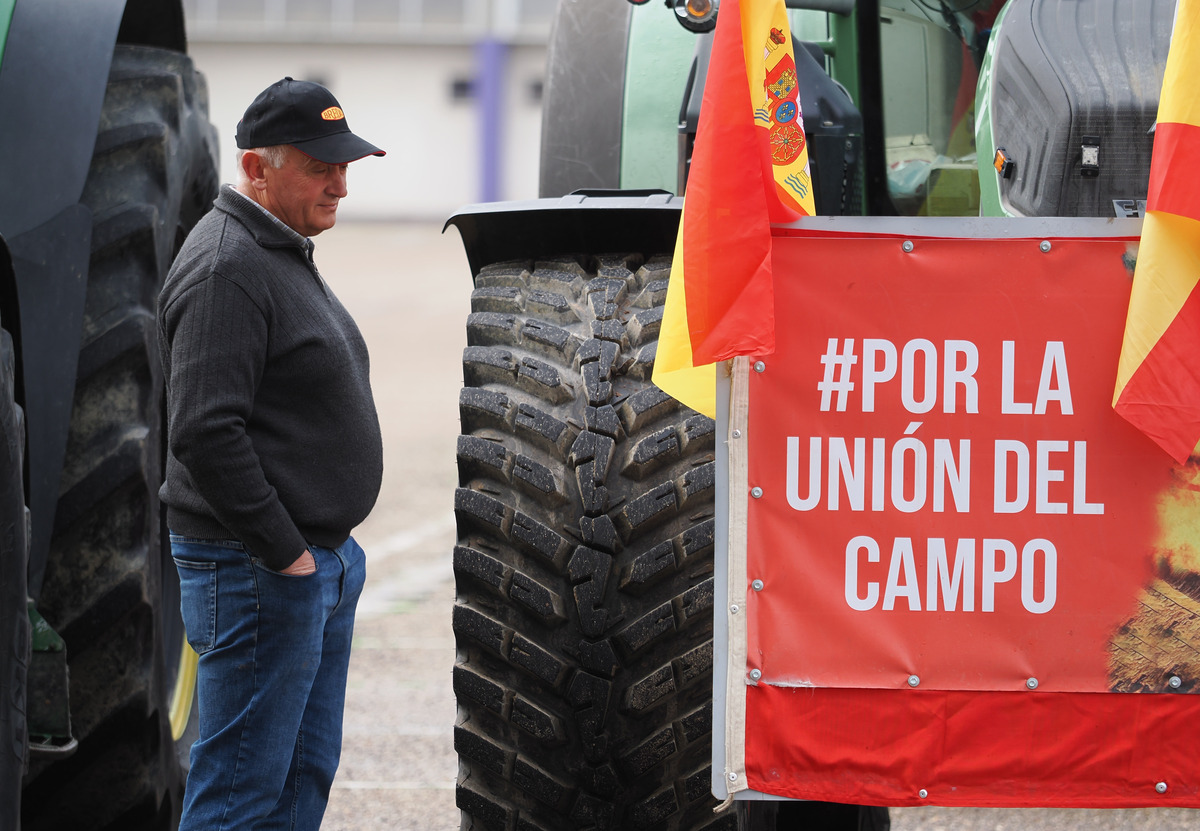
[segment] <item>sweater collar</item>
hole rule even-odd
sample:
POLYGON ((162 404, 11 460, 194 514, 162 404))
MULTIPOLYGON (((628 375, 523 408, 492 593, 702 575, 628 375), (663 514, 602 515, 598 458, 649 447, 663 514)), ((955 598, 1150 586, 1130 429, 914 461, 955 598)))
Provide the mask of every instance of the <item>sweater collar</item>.
POLYGON ((297 247, 303 251, 311 262, 314 245, 312 240, 301 235, 272 214, 265 208, 230 185, 222 185, 214 206, 239 220, 250 232, 261 246, 271 248, 297 247))

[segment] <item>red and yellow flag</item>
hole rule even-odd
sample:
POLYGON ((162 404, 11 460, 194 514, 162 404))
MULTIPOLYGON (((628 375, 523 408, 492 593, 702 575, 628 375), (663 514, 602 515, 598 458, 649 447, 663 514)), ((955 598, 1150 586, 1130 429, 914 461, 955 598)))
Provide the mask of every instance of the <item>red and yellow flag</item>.
POLYGON ((1180 462, 1186 459, 1200 439, 1200 263, 1200 96, 1196 81, 1200 78, 1200 0, 1180 0, 1163 83, 1155 134, 1147 204, 1114 395, 1114 409, 1180 462))
POLYGON ((692 408, 715 418, 715 362, 739 355, 762 356, 775 351, 770 224, 815 213, 794 56, 784 0, 724 0, 718 18, 660 335, 653 379, 658 386, 692 408))

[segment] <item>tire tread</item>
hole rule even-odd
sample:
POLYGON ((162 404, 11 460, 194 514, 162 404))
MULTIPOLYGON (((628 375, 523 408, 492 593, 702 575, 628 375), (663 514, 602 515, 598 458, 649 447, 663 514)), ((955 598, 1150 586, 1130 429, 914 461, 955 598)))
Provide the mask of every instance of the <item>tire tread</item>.
POLYGON ((452 620, 459 652, 454 676, 459 715, 455 733, 460 762, 458 800, 465 828, 543 829, 660 828, 675 831, 728 826, 708 792, 711 647, 713 447, 711 421, 682 407, 649 383, 671 258, 620 254, 553 258, 485 265, 477 276, 467 325, 455 507, 460 532, 454 560, 458 598, 452 620))

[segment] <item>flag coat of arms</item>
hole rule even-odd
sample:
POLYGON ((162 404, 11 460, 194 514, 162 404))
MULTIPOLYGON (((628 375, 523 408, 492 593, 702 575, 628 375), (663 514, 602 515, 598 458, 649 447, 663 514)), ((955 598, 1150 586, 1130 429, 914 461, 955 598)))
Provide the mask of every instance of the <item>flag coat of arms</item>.
POLYGON ((738 355, 761 356, 774 352, 774 308, 771 263, 771 225, 816 213, 790 30, 783 0, 724 0, 718 18, 654 370, 654 383, 692 408, 715 418, 715 363, 738 355))

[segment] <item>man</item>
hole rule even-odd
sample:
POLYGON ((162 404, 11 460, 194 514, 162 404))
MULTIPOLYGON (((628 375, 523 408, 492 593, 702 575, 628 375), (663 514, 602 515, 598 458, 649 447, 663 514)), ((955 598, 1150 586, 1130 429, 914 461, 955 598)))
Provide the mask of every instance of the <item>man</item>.
POLYGON ((313 261, 311 237, 334 226, 350 161, 385 153, 352 133, 334 95, 319 85, 285 78, 258 95, 238 125, 239 185, 223 187, 212 209, 188 235, 160 295, 159 336, 168 400, 168 462, 161 498, 166 505, 173 554, 181 579, 181 606, 189 641, 200 655, 198 680, 199 740, 192 746, 181 831, 319 828, 340 754, 343 709, 354 612, 364 579, 364 554, 349 533, 374 507, 382 476, 381 434, 369 382, 367 349, 357 326, 324 282, 313 261))

